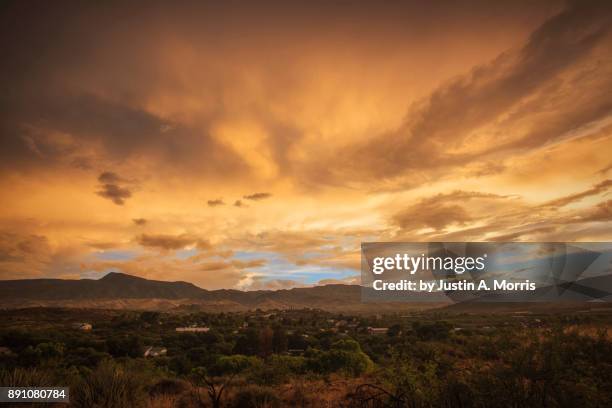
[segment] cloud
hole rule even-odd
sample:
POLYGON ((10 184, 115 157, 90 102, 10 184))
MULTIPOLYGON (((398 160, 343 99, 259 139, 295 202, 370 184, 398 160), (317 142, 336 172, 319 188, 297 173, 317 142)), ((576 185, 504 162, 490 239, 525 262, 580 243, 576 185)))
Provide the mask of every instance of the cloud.
POLYGON ((132 196, 132 192, 127 188, 123 187, 113 184, 103 184, 100 188, 102 189, 96 192, 96 194, 102 197, 109 199, 118 205, 123 205, 126 199, 130 198, 132 196))
POLYGON ((212 252, 213 246, 209 240, 203 239, 197 239, 195 242, 196 248, 200 250, 201 251, 211 251, 212 256, 212 252))
POLYGON ((595 185, 591 188, 587 190, 556 199, 543 204, 543 206, 550 207, 562 207, 569 204, 583 199, 590 196, 598 195, 607 191, 612 187, 612 179, 607 179, 595 185))
POLYGON ((209 241, 190 234, 180 234, 176 235, 170 234, 146 234, 144 233, 136 237, 135 241, 140 245, 144 247, 158 249, 165 251, 172 251, 193 247, 201 251, 210 251, 214 248, 209 241))
MULTIPOLYGON (((378 134, 358 143, 350 143, 343 147, 343 154, 338 156, 336 151, 320 154, 320 159, 308 164, 308 175, 316 178, 316 183, 337 184, 355 183, 362 185, 377 179, 386 181, 411 176, 401 185, 416 185, 450 174, 451 169, 462 171, 464 166, 473 166, 482 161, 489 163, 500 156, 510 157, 522 151, 539 148, 555 141, 562 140, 581 127, 608 117, 612 108, 612 100, 606 91, 612 83, 608 66, 594 62, 586 69, 584 65, 596 58, 591 55, 609 38, 609 28, 612 24, 612 9, 603 2, 575 2, 534 30, 522 47, 501 54, 490 62, 474 67, 468 74, 459 76, 438 88, 421 101, 413 104, 404 121, 395 129, 378 134), (575 70, 588 70, 589 82, 583 80, 586 73, 572 74, 575 70), (571 84, 575 76, 583 79, 579 84, 571 84), (561 84, 551 88, 554 81, 561 84), (550 104, 555 106, 551 114, 550 104)), ((502 170, 496 166, 489 169, 502 170)))
POLYGON ((132 219, 133 223, 138 226, 143 226, 148 223, 147 219, 143 218, 136 218, 132 219))
POLYGON ((255 276, 250 279, 244 281, 240 286, 241 289, 253 291, 254 290, 283 290, 295 288, 308 287, 313 286, 296 280, 288 279, 270 279, 263 277, 259 276, 255 276))
POLYGON ((92 248, 94 248, 98 250, 106 250, 118 248, 122 246, 120 243, 107 241, 97 241, 95 242, 89 242, 87 245, 92 248))
POLYGON ((323 279, 318 281, 317 284, 318 286, 338 284, 345 285, 357 285, 361 284, 361 276, 359 275, 352 275, 354 276, 349 276, 345 278, 339 279, 323 279))
POLYGON ((395 214, 392 218, 393 222, 403 230, 416 230, 422 228, 432 228, 437 231, 443 230, 447 227, 454 225, 458 226, 462 226, 474 220, 473 216, 468 212, 466 203, 471 200, 485 201, 496 200, 504 200, 510 197, 487 193, 466 191, 458 190, 450 193, 441 193, 434 196, 422 199, 417 203, 395 214))
POLYGON ((266 265, 267 261, 264 259, 254 259, 246 261, 235 260, 231 262, 232 265, 238 269, 243 269, 256 268, 261 267, 266 265))
POLYGON ((598 222, 608 222, 612 221, 612 200, 607 200, 597 204, 593 207, 580 213, 575 217, 568 220, 568 222, 573 223, 598 222))
POLYGON ((328 239, 317 231, 294 231, 272 230, 267 230, 254 235, 245 235, 241 241, 240 244, 246 247, 253 247, 262 250, 280 252, 286 255, 291 254, 300 254, 305 251, 317 249, 322 246, 329 244, 334 241, 328 239))
POLYGON ((531 236, 531 237, 536 236, 539 234, 549 234, 553 232, 557 231, 557 226, 546 226, 534 228, 528 228, 523 230, 501 235, 494 236, 489 239, 492 241, 505 242, 518 241, 520 237, 522 239, 531 236))
POLYGON ((244 234, 242 238, 233 243, 245 250, 274 254, 297 266, 314 265, 328 270, 341 269, 351 269, 358 270, 360 266, 360 242, 366 238, 366 233, 373 237, 379 235, 368 231, 339 231, 331 229, 319 229, 304 231, 269 230, 255 235, 244 234))
MULTIPOLYGON (((207 289, 236 288, 240 287, 246 276, 253 276, 257 274, 247 271, 251 268, 256 268, 264 266, 266 261, 262 259, 256 259, 245 261, 234 259, 219 259, 220 254, 212 251, 205 254, 201 253, 195 256, 183 259, 174 257, 160 256, 156 254, 144 254, 133 259, 122 261, 104 261, 86 262, 83 266, 86 270, 101 272, 113 270, 147 278, 168 281, 182 280, 190 282, 207 289)), ((170 246, 176 247, 183 243, 173 242, 170 246)), ((164 246, 170 240, 163 238, 164 246)), ((157 248, 160 242, 155 242, 157 248)))
POLYGON ((360 241, 610 240, 609 185, 612 120, 611 8, 604 2, 495 2, 460 0, 451 4, 394 2, 384 6, 365 2, 349 9, 333 2, 314 8, 287 1, 281 5, 246 5, 237 12, 224 5, 212 9, 201 3, 167 3, 141 10, 107 4, 100 8, 80 5, 67 9, 30 2, 10 2, 0 13, 1 73, 4 86, 0 96, 0 185, 5 194, 0 229, 11 233, 0 240, 1 277, 94 276, 111 268, 155 279, 191 281, 208 288, 300 286, 326 276, 344 276, 360 268, 360 241), (118 248, 136 255, 134 259, 101 259, 98 252, 118 248), (249 207, 254 211, 226 211, 224 206, 249 207))
POLYGON ((611 169, 612 171, 612 161, 611 163, 607 165, 603 168, 598 171, 599 174, 606 175, 611 169))
POLYGON ((114 172, 105 171, 99 175, 98 180, 101 184, 96 194, 102 197, 109 199, 118 205, 123 205, 128 198, 132 197, 132 191, 127 187, 119 185, 127 181, 114 172))
POLYGON ((390 240, 423 241, 510 241, 519 240, 542 241, 601 240, 607 236, 605 232, 606 225, 612 220, 609 201, 603 201, 584 208, 572 209, 565 206, 591 196, 601 195, 610 189, 609 181, 605 180, 586 190, 542 203, 529 203, 519 197, 469 193, 460 191, 424 198, 418 203, 394 216, 393 221, 403 227, 396 235, 391 234, 390 240), (465 211, 452 212, 458 205, 465 211), (431 230, 420 230, 420 228, 431 228, 431 230))
POLYGON ((49 244, 47 239, 45 236, 33 235, 22 236, 14 233, 2 232, 0 235, 0 262, 4 263, 25 261, 32 258, 41 260, 46 259, 50 250, 49 244))
POLYGON ((207 201, 207 205, 210 207, 222 206, 225 205, 224 201, 221 199, 215 199, 213 200, 209 200, 207 201))
POLYGON ((437 205, 434 207, 427 206, 427 204, 422 204, 411 208, 395 215, 394 220, 400 228, 407 230, 412 229, 428 227, 440 230, 450 225, 464 225, 472 219, 464 207, 455 204, 451 205, 437 205))
POLYGON ((233 260, 219 260, 208 262, 201 263, 201 269, 206 271, 223 269, 232 268, 239 270, 262 267, 266 264, 266 259, 254 259, 249 261, 233 260))
MULTIPOLYGON (((63 163, 100 163, 107 162, 120 163, 130 160, 149 162, 152 169, 162 163, 167 170, 177 172, 198 171, 201 177, 211 176, 215 171, 221 171, 229 177, 248 168, 233 151, 213 139, 206 129, 179 124, 167 129, 164 119, 142 109, 111 100, 89 92, 75 94, 69 89, 46 87, 40 94, 35 107, 27 103, 29 90, 18 90, 10 95, 18 94, 17 98, 7 101, 13 111, 5 125, 11 136, 6 145, 14 151, 13 157, 6 157, 15 166, 26 165, 30 167, 56 165, 63 163), (181 156, 181 160, 173 159, 181 156)), ((43 81, 44 77, 36 80, 43 81)))
POLYGON ((156 234, 142 234, 136 238, 139 245, 146 247, 167 250, 175 250, 182 249, 188 246, 196 243, 197 239, 187 234, 176 235, 156 234))
POLYGON ((67 274, 78 274, 80 270, 81 253, 73 247, 54 246, 45 235, 31 234, 5 230, 0 230, 0 279, 18 279, 52 277, 67 274))
POLYGON ((113 172, 106 171, 102 173, 98 176, 98 181, 103 184, 117 184, 124 181, 120 176, 113 172))
POLYGON ((273 194, 262 192, 258 192, 260 193, 255 193, 248 195, 243 196, 244 199, 256 201, 266 199, 271 197, 272 195, 273 194))

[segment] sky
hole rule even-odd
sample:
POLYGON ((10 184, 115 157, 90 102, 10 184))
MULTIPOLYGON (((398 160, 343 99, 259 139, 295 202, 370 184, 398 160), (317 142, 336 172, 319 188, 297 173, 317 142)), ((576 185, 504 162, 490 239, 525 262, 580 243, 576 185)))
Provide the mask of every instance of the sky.
POLYGON ((0 279, 49 278, 97 278, 113 270, 152 279, 189 281, 203 288, 278 289, 332 283, 359 283, 360 242, 385 241, 611 241, 612 237, 612 8, 608 2, 455 1, 451 2, 70 2, 4 1, 0 7, 0 279))

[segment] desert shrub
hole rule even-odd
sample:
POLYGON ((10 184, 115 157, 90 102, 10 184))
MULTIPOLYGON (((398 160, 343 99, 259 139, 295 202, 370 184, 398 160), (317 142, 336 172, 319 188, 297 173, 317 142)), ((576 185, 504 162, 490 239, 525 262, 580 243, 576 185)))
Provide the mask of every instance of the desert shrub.
POLYGON ((78 408, 117 408, 140 407, 145 405, 146 401, 146 397, 145 388, 147 384, 141 374, 135 371, 129 371, 109 360, 104 360, 96 369, 85 374, 72 388, 71 405, 78 408))
POLYGON ((12 370, 8 370, 4 369, 0 370, 0 386, 9 387, 40 386, 53 386, 53 379, 49 372, 44 370, 40 370, 35 368, 16 368, 12 370))
MULTIPOLYGON (((44 386, 56 386, 58 382, 53 379, 56 377, 52 371, 44 370, 33 368, 16 368, 11 370, 4 369, 0 369, 0 386, 5 387, 44 386)), ((2 403, 2 407, 7 408, 19 408, 25 405, 22 403, 2 403)), ((44 408, 50 405, 47 403, 32 403, 26 405, 31 408, 44 408)))
MULTIPOLYGON (((147 408, 176 408, 180 406, 180 400, 177 396, 164 394, 161 394, 156 396, 151 396, 147 404, 147 408)), ((194 404, 190 404, 185 407, 193 408, 194 404)))
POLYGON ((177 355, 171 357, 168 362, 168 368, 173 372, 178 375, 185 375, 191 372, 194 367, 193 363, 184 355, 177 355))
POLYGON ((289 407, 312 408, 332 407, 343 408, 348 407, 353 408, 353 406, 348 404, 346 400, 347 383, 342 381, 335 386, 330 386, 333 382, 322 381, 318 379, 306 379, 300 377, 291 382, 290 386, 282 394, 282 407, 289 407))
POLYGON ((164 378, 155 383, 150 389, 148 393, 152 396, 165 395, 176 395, 181 394, 185 392, 190 388, 188 383, 181 380, 168 378, 164 378))
POLYGON ((68 366, 81 366, 88 367, 92 368, 97 366, 102 360, 110 358, 110 354, 98 351, 93 348, 89 347, 79 347, 66 353, 65 364, 68 366))
POLYGON ((125 357, 127 356, 135 358, 136 357, 142 357, 143 350, 142 341, 140 337, 133 335, 127 336, 116 336, 109 338, 106 342, 109 353, 116 357, 125 357))
POLYGON ((281 406, 281 401, 274 389, 266 387, 252 385, 238 391, 232 400, 231 407, 238 408, 276 408, 281 406))

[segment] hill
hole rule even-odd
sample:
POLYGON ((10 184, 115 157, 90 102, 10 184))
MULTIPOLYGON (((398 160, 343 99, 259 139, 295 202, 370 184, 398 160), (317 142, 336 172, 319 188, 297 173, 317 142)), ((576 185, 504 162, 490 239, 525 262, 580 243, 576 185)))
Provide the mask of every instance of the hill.
POLYGON ((150 280, 121 273, 111 272, 99 280, 87 279, 76 280, 46 279, 11 280, 0 281, 0 307, 7 308, 40 307, 52 306, 57 307, 156 310, 184 310, 239 311, 254 309, 296 309, 309 308, 329 310, 368 311, 401 310, 431 308, 434 304, 427 305, 390 303, 373 305, 361 302, 361 287, 357 285, 343 285, 339 284, 271 291, 272 290, 244 291, 227 289, 217 290, 205 290, 187 282, 171 282, 150 280))
POLYGON ((111 272, 99 280, 87 279, 76 280, 46 279, 11 280, 0 281, 0 299, 53 300, 99 299, 146 298, 175 299, 186 298, 199 298, 205 291, 190 283, 184 282, 169 282, 150 280, 120 273, 111 272))

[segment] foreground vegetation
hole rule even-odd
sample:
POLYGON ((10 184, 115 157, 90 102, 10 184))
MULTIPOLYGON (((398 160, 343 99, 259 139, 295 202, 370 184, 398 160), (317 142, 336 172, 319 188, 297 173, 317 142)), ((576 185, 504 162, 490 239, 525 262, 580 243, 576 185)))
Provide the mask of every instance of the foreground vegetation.
POLYGON ((260 311, 227 314, 134 312, 56 309, 26 309, 0 312, 0 386, 59 385, 71 387, 71 407, 294 407, 506 407, 593 407, 612 406, 612 342, 608 333, 612 320, 609 309, 593 310, 588 313, 574 312, 532 314, 525 312, 489 314, 433 312, 377 316, 335 314, 316 310, 260 311), (208 332, 176 332, 176 327, 208 327, 208 332), (154 357, 143 355, 151 347, 160 352, 154 357), (83 330, 75 323, 91 323, 92 330, 83 330))

